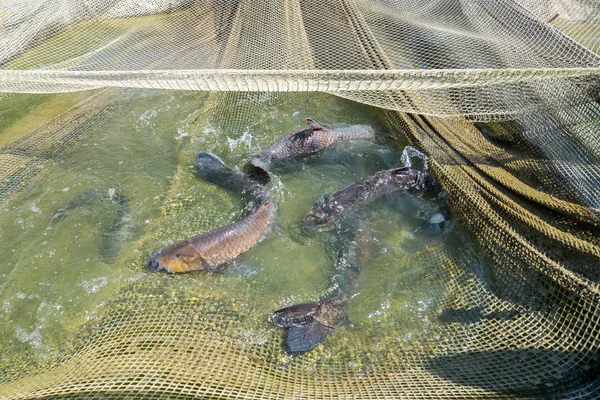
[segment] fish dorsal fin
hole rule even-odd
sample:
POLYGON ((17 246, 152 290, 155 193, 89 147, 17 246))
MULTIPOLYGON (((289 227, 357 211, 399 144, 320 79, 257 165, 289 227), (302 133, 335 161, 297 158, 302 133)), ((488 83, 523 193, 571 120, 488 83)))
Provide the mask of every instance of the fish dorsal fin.
POLYGON ((314 130, 322 130, 326 129, 323 125, 316 121, 311 118, 306 118, 307 124, 314 130))

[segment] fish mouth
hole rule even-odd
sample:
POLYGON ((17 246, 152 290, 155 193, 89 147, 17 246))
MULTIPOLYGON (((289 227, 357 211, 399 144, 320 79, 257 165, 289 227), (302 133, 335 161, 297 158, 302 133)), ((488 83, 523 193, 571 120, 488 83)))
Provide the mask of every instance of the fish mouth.
POLYGON ((168 273, 173 273, 161 265, 158 259, 158 258, 160 254, 160 250, 153 254, 147 264, 147 267, 155 271, 164 271, 168 273))
POLYGON ((245 167, 245 171, 250 177, 250 178, 259 183, 265 185, 269 183, 271 179, 271 177, 268 171, 270 163, 259 156, 254 155, 249 163, 245 167))
POLYGON ((302 231, 306 234, 314 235, 323 232, 330 231, 334 229, 334 224, 330 223, 329 215, 327 218, 322 218, 311 216, 309 218, 305 217, 302 221, 300 226, 302 231))

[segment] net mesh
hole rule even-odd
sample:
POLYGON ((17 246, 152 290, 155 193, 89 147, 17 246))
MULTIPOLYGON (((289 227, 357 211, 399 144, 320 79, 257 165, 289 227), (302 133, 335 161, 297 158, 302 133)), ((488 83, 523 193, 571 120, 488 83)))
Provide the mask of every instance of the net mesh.
MULTIPOLYGON (((415 263, 436 268, 424 273, 423 279, 440 281, 438 315, 445 323, 430 328, 436 335, 404 342, 405 328, 385 322, 365 327, 366 332, 336 330, 325 344, 294 360, 281 349, 281 332, 257 329, 252 316, 266 316, 278 306, 241 278, 210 276, 200 287, 181 280, 156 279, 148 273, 121 287, 97 321, 87 324, 57 356, 44 363, 4 358, 0 371, 1 398, 326 398, 483 398, 516 397, 598 398, 600 394, 600 235, 600 178, 599 91, 600 7, 592 1, 486 1, 482 0, 394 1, 233 0, 223 1, 126 1, 79 2, 55 1, 3 1, 0 10, 0 91, 7 93, 0 101, 15 101, 26 93, 56 93, 95 89, 75 95, 54 94, 63 107, 40 111, 32 121, 22 120, 0 133, 0 197, 15 197, 36 174, 40 165, 51 165, 94 126, 110 118, 128 98, 121 87, 211 91, 196 118, 238 132, 264 104, 284 98, 283 92, 325 92, 384 109, 393 144, 399 147, 407 142, 429 154, 432 171, 440 180, 459 224, 470 233, 478 248, 458 254, 443 246, 412 254, 415 263), (256 332, 252 338, 240 337, 241 333, 256 332)), ((219 226, 235 204, 232 199, 208 187, 180 168, 164 198, 163 212, 137 243, 135 255, 118 262, 126 268, 141 271, 149 255, 165 237, 178 239, 219 226), (214 207, 194 207, 199 202, 213 202, 214 207), (181 229, 178 220, 196 221, 181 229)), ((191 158, 196 149, 188 143, 177 150, 182 158, 191 158)), ((199 139, 204 133, 199 130, 190 134, 199 139)))

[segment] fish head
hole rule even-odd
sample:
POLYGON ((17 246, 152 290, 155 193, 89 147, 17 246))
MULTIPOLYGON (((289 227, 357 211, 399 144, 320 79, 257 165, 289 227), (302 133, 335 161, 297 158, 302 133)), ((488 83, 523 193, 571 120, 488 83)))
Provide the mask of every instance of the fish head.
POLYGON ((271 178, 268 169, 269 171, 270 164, 268 156, 262 155, 259 153, 257 153, 252 155, 249 163, 245 167, 245 171, 251 178, 260 183, 264 185, 270 182, 271 178))
POLYGON ((398 185, 407 189, 416 189, 427 197, 432 198, 438 197, 442 194, 442 189, 439 181, 426 172, 421 171, 406 167, 398 168, 391 171, 391 179, 398 185))
POLYGON ((315 204, 311 210, 305 215, 302 221, 302 228, 306 230, 312 230, 317 229, 321 231, 331 229, 329 222, 334 213, 334 211, 330 204, 330 198, 327 196, 325 196, 324 200, 315 204))
POLYGON ((177 273, 188 272, 194 270, 206 269, 207 266, 203 258, 197 253, 190 248, 188 243, 185 242, 180 245, 171 246, 160 250, 154 253, 148 263, 149 268, 159 271, 164 271, 168 273, 177 273))

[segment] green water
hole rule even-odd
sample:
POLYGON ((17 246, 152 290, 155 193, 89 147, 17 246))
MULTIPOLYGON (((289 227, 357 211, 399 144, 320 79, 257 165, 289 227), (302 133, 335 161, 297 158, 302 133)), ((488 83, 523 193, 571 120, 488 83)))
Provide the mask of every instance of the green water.
MULTIPOLYGON (((69 351, 71 341, 83 327, 101 319, 117 296, 134 282, 176 293, 182 298, 221 293, 244 314, 250 314, 239 337, 249 345, 262 345, 274 329, 268 321, 268 312, 296 303, 317 300, 326 297, 335 259, 327 245, 327 234, 309 238, 297 236, 299 223, 316 199, 345 187, 381 169, 399 165, 400 153, 382 144, 357 143, 337 151, 327 152, 321 159, 293 164, 277 171, 271 187, 279 211, 268 237, 242 257, 240 266, 226 273, 194 273, 172 276, 148 270, 145 265, 154 249, 240 219, 244 205, 236 196, 201 181, 193 174, 192 158, 199 151, 212 151, 233 168, 241 168, 247 154, 265 148, 282 134, 305 126, 304 118, 310 116, 329 127, 360 123, 375 126, 384 138, 387 128, 377 110, 324 94, 298 94, 251 97, 217 97, 199 93, 126 90, 117 95, 112 116, 94 124, 74 148, 38 172, 29 185, 0 206, 0 347, 3 363, 43 363, 69 351), (107 195, 72 208, 61 220, 53 217, 72 200, 92 191, 107 195), (129 200, 125 218, 119 231, 110 231, 121 208, 114 199, 115 192, 129 200)), ((368 228, 375 234, 360 283, 360 293, 351 301, 349 323, 328 339, 332 344, 347 332, 373 336, 374 345, 393 327, 398 344, 438 339, 436 316, 449 276, 441 263, 468 244, 452 229, 440 235, 427 235, 417 230, 441 204, 401 197, 374 203, 368 228)), ((32 105, 41 101, 31 96, 32 105)))

